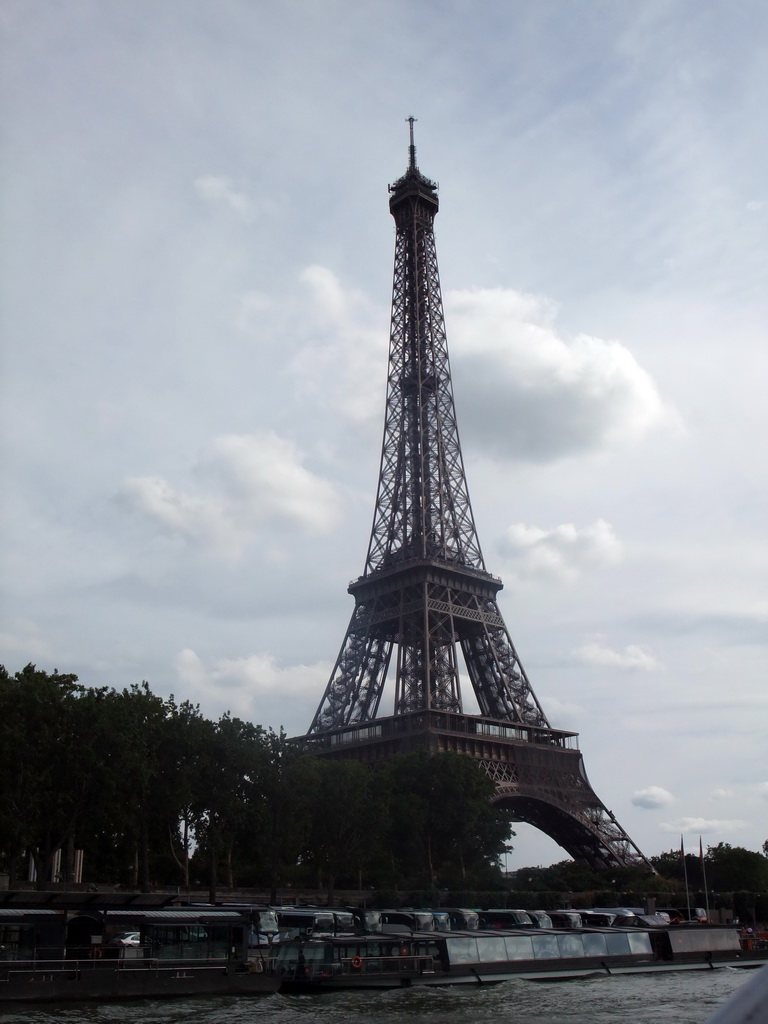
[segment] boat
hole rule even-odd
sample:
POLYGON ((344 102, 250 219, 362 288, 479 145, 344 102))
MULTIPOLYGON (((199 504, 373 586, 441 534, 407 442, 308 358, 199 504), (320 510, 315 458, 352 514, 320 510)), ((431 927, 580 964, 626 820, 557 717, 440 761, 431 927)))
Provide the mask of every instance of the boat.
POLYGON ((726 926, 682 926, 659 927, 553 928, 435 932, 416 931, 348 936, 307 937, 279 943, 274 962, 280 991, 291 992, 470 984, 498 983, 517 978, 533 980, 559 980, 601 974, 650 973, 660 971, 709 970, 721 967, 753 967, 768 964, 768 948, 745 948, 738 929, 726 926))
POLYGON ((194 904, 172 905, 177 897, 157 894, 65 893, 42 892, 38 893, 3 893, 0 902, 0 1003, 182 997, 199 994, 265 994, 277 991, 279 980, 269 956, 269 938, 276 925, 275 914, 269 908, 194 904))

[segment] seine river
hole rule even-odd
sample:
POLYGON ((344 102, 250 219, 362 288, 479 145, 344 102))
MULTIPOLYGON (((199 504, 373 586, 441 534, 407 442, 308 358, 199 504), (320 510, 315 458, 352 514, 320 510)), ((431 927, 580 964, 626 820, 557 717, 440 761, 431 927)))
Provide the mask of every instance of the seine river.
POLYGON ((702 1024, 729 994, 755 974, 754 970, 727 969, 646 975, 599 977, 573 981, 549 982, 512 981, 494 986, 417 989, 362 993, 336 993, 313 996, 217 997, 169 1001, 144 1000, 135 1002, 6 1008, 0 1015, 0 1024, 360 1024, 499 1024, 665 1024, 702 1024))

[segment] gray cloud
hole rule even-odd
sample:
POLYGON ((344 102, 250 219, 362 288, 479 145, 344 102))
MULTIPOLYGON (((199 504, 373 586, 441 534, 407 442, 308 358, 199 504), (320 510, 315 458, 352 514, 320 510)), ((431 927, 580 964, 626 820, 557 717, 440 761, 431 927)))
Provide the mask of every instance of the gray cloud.
POLYGON ((631 801, 634 806, 650 809, 656 809, 660 807, 668 806, 675 802, 675 797, 667 790, 662 787, 656 786, 651 786, 634 793, 631 801))
POLYGON ((340 510, 338 496, 330 483, 314 475, 304 467, 302 455, 294 445, 271 432, 246 437, 232 435, 215 439, 194 468, 200 494, 196 495, 179 490, 161 477, 138 477, 127 480, 119 493, 119 499, 128 509, 139 513, 166 533, 236 558, 254 538, 258 529, 267 523, 273 530, 289 525, 315 534, 328 532, 338 521, 340 510))
POLYGON ((461 388, 462 425, 468 442, 501 459, 524 459, 544 462, 642 438, 649 431, 674 421, 672 413, 665 407, 655 382, 624 345, 583 334, 566 341, 554 326, 555 308, 550 301, 506 289, 453 291, 446 295, 446 311, 450 318, 453 362, 461 388))
POLYGON ((520 524, 509 525, 497 542, 497 548, 507 564, 516 575, 527 578, 539 577, 561 579, 571 579, 592 568, 614 565, 620 562, 623 556, 622 546, 615 534, 611 525, 603 520, 599 520, 590 526, 579 528, 569 522, 550 529, 520 524))
POLYGON ((656 672, 662 667, 659 661, 649 652, 638 645, 628 645, 620 651, 609 648, 598 642, 593 641, 579 647, 573 652, 575 657, 585 664, 625 670, 640 670, 646 672, 656 672))

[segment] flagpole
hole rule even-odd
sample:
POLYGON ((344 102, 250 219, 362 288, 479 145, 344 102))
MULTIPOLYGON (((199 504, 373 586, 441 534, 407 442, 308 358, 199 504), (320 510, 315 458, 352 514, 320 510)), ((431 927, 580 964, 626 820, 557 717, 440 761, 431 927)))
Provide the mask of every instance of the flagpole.
POLYGON ((700 835, 700 857, 702 870, 704 889, 706 914, 708 923, 710 920, 710 914, 707 883, 704 857, 703 850, 702 838, 700 835))
POLYGON ((684 879, 688 918, 689 922, 691 919, 691 910, 690 895, 688 881, 688 877, 684 846, 683 836, 681 833, 681 852, 683 867, 684 879))

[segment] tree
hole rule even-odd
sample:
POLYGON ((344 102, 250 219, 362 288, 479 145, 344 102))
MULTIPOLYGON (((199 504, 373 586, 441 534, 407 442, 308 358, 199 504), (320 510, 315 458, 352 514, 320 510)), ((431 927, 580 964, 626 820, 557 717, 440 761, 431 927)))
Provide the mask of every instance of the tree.
POLYGON ((379 769, 379 796, 386 824, 383 842, 395 880, 411 878, 411 884, 430 886, 454 884, 467 886, 494 868, 498 873, 498 863, 510 833, 511 818, 509 812, 491 803, 494 785, 476 762, 468 756, 450 752, 434 754, 421 750, 394 758, 379 769))
POLYGON ((231 887, 234 881, 232 872, 233 849, 236 836, 243 831, 249 821, 255 827, 261 811, 260 803, 269 763, 269 750, 263 729, 226 714, 217 723, 204 722, 200 731, 191 804, 197 840, 207 850, 210 903, 216 901, 220 860, 224 858, 227 869, 227 882, 231 887))
POLYGON ((35 866, 38 888, 43 888, 51 877, 55 855, 74 837, 79 823, 100 799, 100 769, 103 764, 103 707, 107 689, 86 689, 78 683, 76 675, 43 672, 30 664, 11 678, 3 667, 0 673, 0 772, 2 787, 0 818, 3 828, 3 842, 12 872, 22 852, 28 850, 35 866))
POLYGON ((318 761, 304 752, 300 745, 290 742, 282 728, 277 733, 270 729, 266 735, 269 760, 263 783, 265 810, 265 824, 261 839, 265 848, 272 902, 276 902, 278 890, 285 880, 287 871, 299 864, 308 847, 313 814, 318 792, 318 761))
POLYGON ((363 873, 370 861, 372 848, 376 845, 380 816, 373 800, 370 769, 355 761, 341 760, 326 760, 317 762, 317 797, 312 806, 312 820, 307 849, 307 860, 317 869, 320 887, 327 881, 328 899, 331 900, 338 880, 342 876, 350 886, 360 885, 363 873))
POLYGON ((735 847, 721 841, 714 847, 709 847, 705 858, 708 884, 715 891, 737 891, 768 892, 768 859, 760 853, 751 851, 741 847, 735 847))

